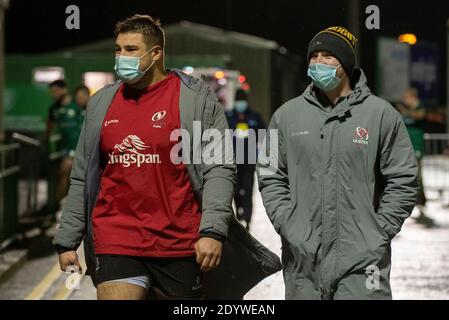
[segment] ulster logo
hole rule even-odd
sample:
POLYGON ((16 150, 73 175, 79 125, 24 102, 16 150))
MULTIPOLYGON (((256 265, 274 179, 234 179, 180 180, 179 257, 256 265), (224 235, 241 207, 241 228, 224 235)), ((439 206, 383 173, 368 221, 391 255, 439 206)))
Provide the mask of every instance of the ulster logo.
POLYGON ((152 121, 158 121, 162 119, 166 114, 166 111, 160 111, 156 113, 155 113, 152 118, 152 121))
POLYGON ((354 143, 368 145, 369 133, 367 128, 357 127, 355 131, 355 136, 353 140, 354 143))
POLYGON ((153 115, 151 119, 154 124, 153 125, 154 128, 161 128, 165 121, 161 121, 165 116, 166 114, 166 110, 157 112, 153 115))

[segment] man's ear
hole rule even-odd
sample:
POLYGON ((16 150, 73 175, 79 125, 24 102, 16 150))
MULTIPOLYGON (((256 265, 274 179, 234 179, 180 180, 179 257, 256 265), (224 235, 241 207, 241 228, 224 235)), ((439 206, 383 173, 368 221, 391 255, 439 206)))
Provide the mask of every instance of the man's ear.
POLYGON ((346 76, 346 77, 348 76, 345 69, 344 69, 342 65, 341 64, 337 71, 337 78, 338 76, 341 80, 342 79, 346 76))
POLYGON ((153 60, 160 60, 163 56, 163 51, 162 47, 158 46, 154 49, 154 56, 153 60))

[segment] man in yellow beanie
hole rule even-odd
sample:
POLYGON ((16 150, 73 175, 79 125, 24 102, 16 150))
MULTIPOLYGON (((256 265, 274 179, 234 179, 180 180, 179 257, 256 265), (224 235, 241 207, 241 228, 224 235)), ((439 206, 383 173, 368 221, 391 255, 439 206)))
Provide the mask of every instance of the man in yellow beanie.
POLYGON ((282 260, 287 299, 391 299, 390 277, 391 259, 391 240, 399 232, 404 221, 412 212, 418 190, 416 161, 411 143, 401 116, 389 103, 371 93, 365 76, 361 69, 355 68, 356 59, 355 52, 356 38, 344 27, 331 27, 320 32, 314 36, 309 45, 307 58, 309 63, 308 74, 312 82, 303 94, 280 107, 272 117, 266 137, 267 142, 277 132, 278 142, 276 148, 270 143, 269 156, 265 142, 259 157, 258 169, 259 186, 267 213, 282 241, 282 260))

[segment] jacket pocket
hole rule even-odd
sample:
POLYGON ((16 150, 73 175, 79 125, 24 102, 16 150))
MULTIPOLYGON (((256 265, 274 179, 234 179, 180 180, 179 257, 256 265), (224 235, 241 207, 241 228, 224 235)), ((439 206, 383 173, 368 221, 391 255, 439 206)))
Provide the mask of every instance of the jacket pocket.
POLYGON ((383 221, 380 217, 379 213, 375 212, 374 213, 374 209, 373 209, 374 215, 374 219, 376 223, 378 229, 384 239, 385 240, 389 242, 391 241, 391 237, 390 236, 386 230, 386 222, 383 221))
MULTIPOLYGON (((379 236, 383 241, 388 242, 390 241, 390 238, 387 232, 378 212, 376 212, 374 207, 371 203, 371 205, 369 205, 370 215, 369 220, 371 221, 365 221, 365 223, 370 223, 367 225, 371 225, 372 228, 376 230, 379 236)), ((364 222, 360 221, 357 223, 364 224, 362 223, 364 222)))

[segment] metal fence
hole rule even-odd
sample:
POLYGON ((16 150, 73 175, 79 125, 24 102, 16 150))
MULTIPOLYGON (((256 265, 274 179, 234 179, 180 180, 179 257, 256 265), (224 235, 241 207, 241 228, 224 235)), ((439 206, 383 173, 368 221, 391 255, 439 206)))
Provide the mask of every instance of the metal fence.
POLYGON ((21 171, 19 186, 20 184, 19 197, 20 201, 19 210, 19 216, 31 216, 38 210, 38 201, 37 197, 38 191, 38 185, 40 169, 40 158, 39 154, 41 149, 41 141, 35 138, 16 132, 12 134, 12 140, 20 144, 20 156, 19 160, 21 171))
POLYGON ((60 163, 63 155, 59 147, 60 135, 54 135, 50 136, 48 145, 43 144, 40 139, 26 135, 22 133, 14 132, 10 136, 12 143, 0 146, 0 251, 4 249, 21 235, 31 228, 38 228, 43 232, 56 217, 56 211, 59 207, 56 201, 56 193, 60 163))
POLYGON ((50 136, 49 141, 51 146, 48 150, 47 157, 47 181, 48 185, 47 192, 47 199, 48 211, 51 215, 55 214, 59 207, 56 196, 57 192, 57 187, 59 176, 59 170, 61 162, 64 156, 59 145, 61 141, 62 137, 60 134, 55 134, 50 136))
POLYGON ((449 134, 432 134, 426 133, 424 136, 424 155, 422 161, 422 171, 423 181, 427 198, 439 200, 444 202, 444 204, 449 204, 449 134))
POLYGON ((17 233, 18 223, 17 205, 18 201, 17 196, 17 188, 18 174, 20 170, 18 163, 19 144, 13 143, 14 144, 2 145, 0 147, 0 250, 14 240, 17 233))

